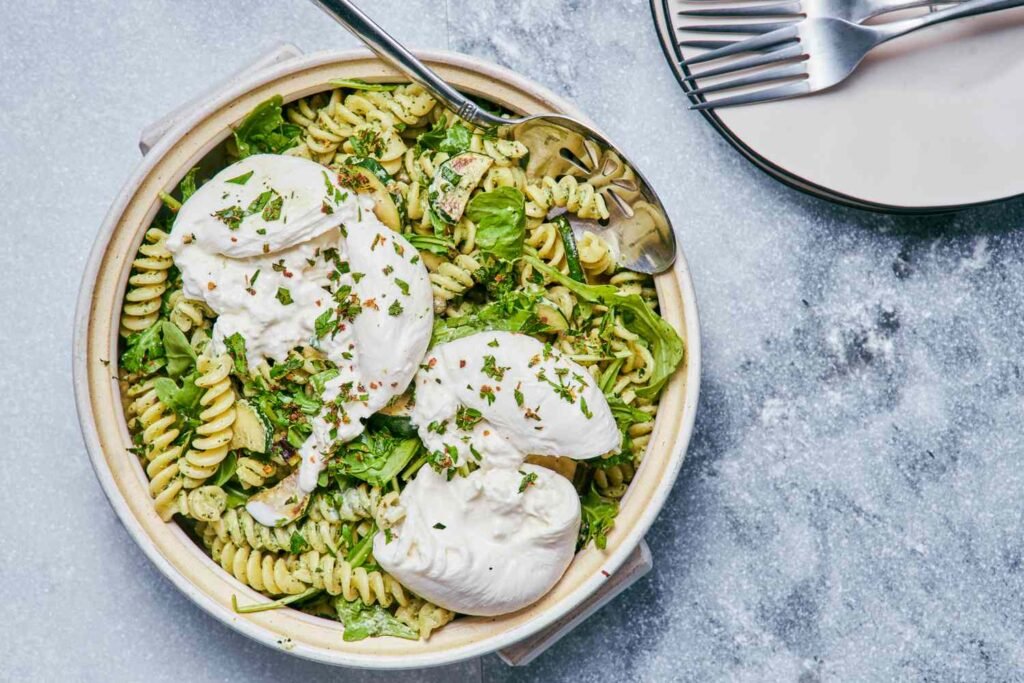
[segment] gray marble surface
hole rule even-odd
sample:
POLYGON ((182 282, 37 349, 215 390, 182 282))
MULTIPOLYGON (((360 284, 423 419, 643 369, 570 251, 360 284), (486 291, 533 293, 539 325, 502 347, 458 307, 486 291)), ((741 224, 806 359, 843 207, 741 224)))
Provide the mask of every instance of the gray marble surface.
POLYGON ((85 257, 109 204, 138 159, 138 129, 239 67, 279 39, 309 50, 355 46, 354 40, 303 0, 211 3, 196 0, 76 3, 4 1, 0 35, 0 287, 1 422, 8 446, 0 473, 0 679, 13 681, 560 680, 1011 680, 1024 678, 1024 637, 1021 438, 1024 259, 1024 204, 1018 202, 937 218, 897 218, 838 208, 789 190, 750 167, 695 115, 689 113, 656 43, 647 4, 640 0, 364 0, 363 6, 410 46, 453 49, 502 63, 575 100, 631 154, 658 187, 675 217, 693 270, 701 306, 705 367, 697 429, 682 475, 650 535, 655 571, 526 669, 508 669, 494 656, 441 670, 390 675, 342 671, 296 659, 248 641, 207 616, 174 589, 132 544, 101 493, 83 449, 73 405, 69 361, 73 308, 85 257))

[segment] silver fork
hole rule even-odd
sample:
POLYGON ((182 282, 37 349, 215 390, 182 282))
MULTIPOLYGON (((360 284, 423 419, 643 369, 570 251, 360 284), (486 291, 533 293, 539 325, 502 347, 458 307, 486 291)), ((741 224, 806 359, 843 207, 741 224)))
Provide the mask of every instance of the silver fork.
POLYGON ((770 50, 766 53, 740 59, 719 68, 707 70, 694 76, 700 78, 729 74, 753 68, 788 62, 759 72, 693 90, 688 94, 701 95, 743 87, 762 85, 778 81, 794 81, 752 92, 694 104, 690 108, 700 110, 759 103, 802 96, 829 88, 846 79, 869 52, 880 44, 926 27, 952 20, 1020 6, 1024 6, 1024 0, 969 0, 957 6, 915 18, 873 26, 861 26, 841 19, 823 18, 806 19, 797 23, 727 45, 683 61, 685 67, 747 52, 770 50))
MULTIPOLYGON (((706 8, 678 11, 679 16, 709 19, 780 19, 770 22, 707 24, 697 24, 680 27, 681 31, 708 33, 759 34, 783 28, 804 18, 836 18, 859 24, 873 17, 900 10, 946 4, 955 4, 963 0, 796 0, 767 4, 755 4, 750 0, 732 0, 731 5, 726 7, 704 0, 688 0, 692 4, 706 5, 706 8)), ((709 41, 682 41, 681 46, 706 47, 709 41)))

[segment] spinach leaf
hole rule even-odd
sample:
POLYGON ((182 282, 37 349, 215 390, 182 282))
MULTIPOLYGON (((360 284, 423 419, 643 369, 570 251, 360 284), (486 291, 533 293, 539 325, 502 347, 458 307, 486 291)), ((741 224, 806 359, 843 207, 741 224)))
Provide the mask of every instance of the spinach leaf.
POLYGON ((197 357, 194 350, 182 331, 171 322, 163 321, 161 326, 166 359, 166 368, 170 377, 177 379, 196 366, 197 357))
POLYGON ((410 438, 417 438, 418 434, 417 430, 410 417, 406 416, 389 415, 381 413, 376 413, 367 419, 366 424, 368 430, 379 431, 387 431, 394 437, 403 439, 410 438))
POLYGON ((534 256, 523 256, 525 260, 548 278, 567 287, 583 300, 615 308, 621 315, 623 323, 629 330, 639 335, 648 342, 656 364, 646 384, 635 391, 641 398, 654 398, 686 356, 684 342, 670 325, 649 307, 638 294, 623 294, 612 285, 589 285, 575 281, 552 268, 534 256))
POLYGON ((143 331, 130 335, 126 341, 126 348, 121 358, 121 365, 127 372, 150 374, 163 367, 166 362, 166 357, 161 333, 161 325, 155 324, 143 331))
POLYGON ((368 606, 359 600, 349 601, 342 596, 335 598, 335 606, 339 620, 344 626, 343 639, 348 642, 361 640, 368 637, 381 636, 393 636, 413 640, 419 639, 418 631, 403 623, 378 604, 368 606))
POLYGON ((229 452, 221 463, 216 472, 209 482, 211 485, 223 487, 234 475, 237 469, 237 455, 233 452, 229 452))
POLYGON ((614 527, 614 520, 618 511, 618 502, 613 499, 605 498, 598 493, 593 484, 588 493, 581 497, 581 509, 582 517, 577 546, 578 549, 582 549, 592 540, 597 548, 604 550, 607 544, 607 533, 614 527))
POLYGON ((374 486, 383 486, 393 479, 413 458, 421 447, 418 438, 397 439, 385 431, 373 432, 366 431, 358 438, 346 444, 329 464, 330 471, 336 476, 344 475, 365 481, 374 486))
POLYGON ((454 155, 470 150, 472 134, 469 128, 458 121, 451 126, 447 126, 447 118, 442 115, 430 130, 420 135, 417 139, 417 145, 423 149, 434 150, 454 155))
POLYGON ((481 250, 510 261, 517 259, 522 254, 526 223, 524 194, 517 189, 510 187, 501 187, 489 192, 478 193, 469 203, 466 212, 467 217, 477 225, 476 242, 481 250))
POLYGON ((234 136, 239 158, 241 159, 256 153, 271 153, 278 154, 294 146, 302 132, 299 127, 285 122, 282 113, 283 97, 276 95, 257 105, 242 121, 235 131, 234 136))
POLYGON ((224 489, 227 494, 227 508, 229 509, 241 507, 246 503, 251 494, 237 487, 231 486, 223 486, 224 489))

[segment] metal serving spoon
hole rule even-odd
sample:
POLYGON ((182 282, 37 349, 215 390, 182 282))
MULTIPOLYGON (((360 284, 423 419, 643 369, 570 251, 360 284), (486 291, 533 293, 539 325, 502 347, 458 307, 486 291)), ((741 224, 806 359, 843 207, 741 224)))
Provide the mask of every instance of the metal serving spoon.
POLYGON ((612 243, 618 254, 619 263, 629 269, 652 274, 667 270, 673 263, 676 253, 675 239, 669 218, 655 192, 644 178, 608 140, 587 125, 563 115, 546 114, 517 118, 503 118, 483 110, 473 101, 459 92, 419 60, 348 0, 311 0, 354 34, 379 56, 396 67, 469 123, 485 129, 504 128, 531 150, 527 173, 535 177, 543 175, 558 176, 571 175, 594 186, 603 199, 610 214, 608 220, 587 224, 572 217, 574 228, 584 227, 598 233, 612 243))

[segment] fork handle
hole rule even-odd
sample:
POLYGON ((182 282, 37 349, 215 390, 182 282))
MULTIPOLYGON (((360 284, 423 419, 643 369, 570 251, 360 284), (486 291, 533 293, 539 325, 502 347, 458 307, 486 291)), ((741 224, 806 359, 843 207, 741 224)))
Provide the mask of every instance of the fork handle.
POLYGON ((488 128, 512 122, 495 116, 481 109, 477 104, 444 81, 438 74, 428 67, 366 15, 351 0, 311 0, 327 14, 350 31, 380 57, 394 66, 412 80, 420 85, 464 120, 476 126, 488 128))
POLYGON ((911 19, 874 26, 879 37, 879 42, 885 42, 923 28, 948 21, 1016 7, 1024 5, 1024 0, 969 0, 957 6, 911 19))

